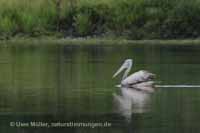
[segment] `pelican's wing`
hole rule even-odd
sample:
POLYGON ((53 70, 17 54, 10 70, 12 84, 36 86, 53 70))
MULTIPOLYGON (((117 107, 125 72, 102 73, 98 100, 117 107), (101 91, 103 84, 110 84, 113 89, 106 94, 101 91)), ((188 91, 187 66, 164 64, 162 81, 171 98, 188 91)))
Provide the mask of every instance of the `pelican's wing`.
POLYGON ((132 85, 131 87, 134 89, 140 90, 141 91, 150 93, 154 92, 154 83, 156 82, 152 81, 146 81, 148 82, 143 82, 136 84, 132 85))
POLYGON ((134 73, 129 76, 121 82, 123 85, 130 85, 137 84, 143 82, 149 81, 153 79, 154 79, 155 76, 156 75, 145 70, 141 70, 139 71, 134 73))
POLYGON ((137 84, 133 84, 132 87, 140 88, 145 87, 153 87, 155 82, 150 80, 146 82, 141 82, 137 84))

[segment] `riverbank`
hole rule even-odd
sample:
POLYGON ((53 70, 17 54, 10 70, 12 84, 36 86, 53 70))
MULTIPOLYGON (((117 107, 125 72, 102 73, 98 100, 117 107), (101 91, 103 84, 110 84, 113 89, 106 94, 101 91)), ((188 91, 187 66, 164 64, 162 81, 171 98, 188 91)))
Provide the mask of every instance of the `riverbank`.
POLYGON ((6 39, 21 35, 32 37, 35 37, 58 33, 63 37, 85 37, 89 36, 96 37, 114 37, 116 38, 121 37, 130 40, 152 40, 158 39, 162 40, 171 39, 181 39, 190 38, 195 39, 200 37, 200 25, 199 20, 200 8, 200 4, 199 0, 192 0, 188 1, 184 0, 115 0, 54 0, 51 1, 47 0, 36 0, 32 1, 28 0, 0 0, 0 39, 6 39))
POLYGON ((23 45, 30 45, 28 44, 35 45, 75 45, 115 45, 183 45, 200 45, 200 39, 196 39, 194 40, 190 39, 180 40, 134 40, 120 39, 112 38, 114 39, 102 38, 64 38, 42 37, 40 38, 14 38, 7 40, 2 40, 0 41, 0 45, 18 45, 16 44, 23 45))

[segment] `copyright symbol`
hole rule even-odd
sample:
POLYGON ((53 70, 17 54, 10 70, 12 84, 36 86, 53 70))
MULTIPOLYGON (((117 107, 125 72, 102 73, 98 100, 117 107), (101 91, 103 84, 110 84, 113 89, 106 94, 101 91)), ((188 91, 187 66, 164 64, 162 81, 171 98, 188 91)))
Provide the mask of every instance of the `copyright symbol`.
POLYGON ((13 127, 15 126, 15 122, 10 122, 10 126, 13 127))

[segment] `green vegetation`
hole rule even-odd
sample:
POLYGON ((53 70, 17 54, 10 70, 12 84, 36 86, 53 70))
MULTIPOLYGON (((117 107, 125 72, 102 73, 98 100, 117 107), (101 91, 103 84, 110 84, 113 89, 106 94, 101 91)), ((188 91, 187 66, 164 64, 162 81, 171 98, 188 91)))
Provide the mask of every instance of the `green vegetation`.
POLYGON ((67 36, 82 37, 89 36, 112 37, 119 37, 127 39, 175 39, 194 38, 198 38, 200 34, 200 16, 199 18, 200 10, 200 0, 128 0, 33 0, 35 1, 27 0, 0 0, 0 39, 15 36, 36 36, 47 35, 57 33, 61 33, 61 36, 67 36))

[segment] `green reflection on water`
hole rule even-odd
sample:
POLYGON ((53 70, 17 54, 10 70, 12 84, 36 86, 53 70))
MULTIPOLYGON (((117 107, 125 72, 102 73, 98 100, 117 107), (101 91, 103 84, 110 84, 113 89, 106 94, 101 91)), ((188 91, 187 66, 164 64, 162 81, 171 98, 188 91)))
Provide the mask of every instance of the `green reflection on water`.
POLYGON ((23 45, 17 46, 14 45, 10 46, 0 46, 0 100, 1 126, 0 131, 5 132, 33 132, 34 129, 13 128, 9 127, 9 121, 68 121, 72 120, 79 121, 109 121, 114 125, 109 128, 87 129, 89 128, 74 128, 50 129, 40 128, 36 130, 39 132, 54 132, 58 130, 62 132, 99 132, 118 133, 127 132, 150 133, 161 132, 165 133, 172 132, 185 132, 200 131, 199 125, 200 121, 200 93, 199 88, 159 88, 153 95, 151 101, 151 111, 141 114, 132 114, 131 122, 127 123, 122 116, 113 112, 113 94, 120 90, 114 86, 119 83, 120 78, 116 79, 111 79, 114 73, 126 58, 130 58, 134 59, 134 65, 132 72, 142 69, 147 69, 157 74, 157 80, 166 85, 177 84, 191 84, 196 85, 200 84, 199 73, 200 75, 200 47, 196 45, 194 46, 187 46, 139 45, 114 46, 110 45, 93 45, 89 46, 69 45, 65 46, 57 45, 23 45))

